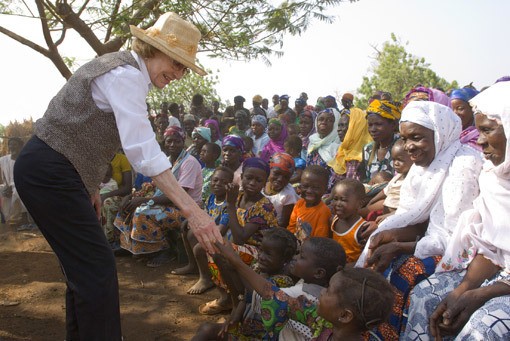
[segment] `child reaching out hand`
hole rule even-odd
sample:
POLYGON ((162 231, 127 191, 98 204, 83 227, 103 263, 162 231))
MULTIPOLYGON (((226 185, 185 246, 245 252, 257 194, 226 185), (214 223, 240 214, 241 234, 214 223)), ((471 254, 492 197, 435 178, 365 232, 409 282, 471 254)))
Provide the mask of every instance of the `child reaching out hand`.
MULTIPOLYGON (((206 323, 200 326, 196 334, 192 340, 225 340, 229 339, 254 340, 261 340, 265 339, 266 332, 262 323, 260 307, 261 296, 247 287, 243 299, 238 306, 225 323, 206 323)), ((258 270, 261 275, 273 284, 281 288, 288 287, 294 284, 292 280, 289 276, 283 274, 285 266, 292 258, 295 254, 297 249, 297 240, 294 235, 285 229, 281 228, 276 228, 265 232, 261 243, 258 264, 258 270)))
MULTIPOLYGON (((261 194, 269 173, 269 165, 260 158, 250 158, 243 162, 241 179, 243 191, 239 192, 239 186, 233 183, 227 184, 227 194, 226 199, 229 218, 228 226, 230 230, 235 249, 247 264, 254 266, 257 262, 263 231, 278 227, 274 208, 270 201, 261 194)), ((239 276, 219 254, 213 255, 214 262, 209 264, 215 283, 220 291, 221 295, 219 299, 208 302, 199 307, 199 313, 209 315, 216 314, 236 307, 239 301, 239 295, 244 294, 244 287, 239 276), (227 297, 227 289, 229 294, 227 297)))
MULTIPOLYGON (((310 328, 312 337, 308 340, 363 340, 362 334, 383 322, 387 319, 391 311, 394 295, 390 285, 382 275, 370 269, 362 268, 344 268, 332 276, 328 288, 321 291, 318 304, 303 295, 296 297, 289 296, 281 289, 273 285, 264 278, 245 265, 235 252, 227 246, 216 242, 216 246, 238 272, 262 297, 262 315, 264 324, 278 318, 278 325, 286 324, 291 320, 301 322, 310 328), (277 306, 278 310, 272 313, 266 310, 266 306, 277 306)), ((277 339, 274 335, 272 339, 277 339)))
MULTIPOLYGON (((173 270, 171 273, 175 275, 184 275, 194 273, 198 270, 199 275, 199 279, 193 286, 188 289, 187 293, 193 295, 201 294, 214 286, 209 269, 207 255, 204 248, 199 244, 194 235, 185 225, 182 236, 185 248, 188 257, 189 263, 183 267, 173 270)), ((210 184, 210 188, 211 194, 206 202, 206 212, 212 217, 219 228, 222 235, 225 236, 228 231, 229 216, 227 212, 226 195, 226 185, 233 181, 234 174, 232 170, 226 167, 218 166, 214 171, 211 177, 210 184)), ((208 145, 206 144, 203 149, 208 145)))

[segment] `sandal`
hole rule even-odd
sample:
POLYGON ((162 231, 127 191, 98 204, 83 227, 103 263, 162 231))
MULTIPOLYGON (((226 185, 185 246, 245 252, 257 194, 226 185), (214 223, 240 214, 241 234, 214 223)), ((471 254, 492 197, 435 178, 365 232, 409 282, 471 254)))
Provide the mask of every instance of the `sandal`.
POLYGON ((205 315, 214 315, 222 313, 231 311, 232 307, 231 305, 225 306, 223 306, 218 303, 218 299, 216 299, 200 305, 198 310, 200 314, 205 315))

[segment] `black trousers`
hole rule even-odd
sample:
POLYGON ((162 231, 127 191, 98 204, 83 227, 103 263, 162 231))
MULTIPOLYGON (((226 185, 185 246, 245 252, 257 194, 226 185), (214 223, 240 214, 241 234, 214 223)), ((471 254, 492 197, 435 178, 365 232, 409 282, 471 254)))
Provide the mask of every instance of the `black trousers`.
POLYGON ((66 157, 54 150, 41 140, 34 136, 25 146, 16 161, 14 168, 15 185, 22 201, 59 259, 67 283, 66 298, 66 340, 95 340, 116 341, 121 339, 120 315, 117 273, 114 256, 98 220, 89 195, 78 173, 66 157))

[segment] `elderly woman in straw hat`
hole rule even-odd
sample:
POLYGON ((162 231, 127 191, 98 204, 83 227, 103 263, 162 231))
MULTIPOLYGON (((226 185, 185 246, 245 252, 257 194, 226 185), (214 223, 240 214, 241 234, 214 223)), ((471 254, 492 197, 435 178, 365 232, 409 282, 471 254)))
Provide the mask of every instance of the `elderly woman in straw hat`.
POLYGON ((197 28, 174 13, 166 13, 159 18, 153 27, 144 30, 131 26, 131 31, 135 38, 132 51, 121 51, 101 56, 80 67, 51 101, 43 117, 36 122, 35 134, 22 151, 15 165, 15 183, 22 200, 59 259, 67 281, 66 304, 67 340, 121 340, 121 334, 117 276, 114 256, 99 224, 100 203, 98 187, 112 157, 121 146, 135 170, 153 179, 157 186, 181 211, 188 221, 197 238, 207 250, 213 251, 213 242, 222 238, 211 219, 177 183, 170 169, 171 164, 158 145, 147 116, 146 97, 151 85, 162 88, 172 81, 180 79, 190 69, 201 75, 207 74, 194 62, 201 35, 197 28))

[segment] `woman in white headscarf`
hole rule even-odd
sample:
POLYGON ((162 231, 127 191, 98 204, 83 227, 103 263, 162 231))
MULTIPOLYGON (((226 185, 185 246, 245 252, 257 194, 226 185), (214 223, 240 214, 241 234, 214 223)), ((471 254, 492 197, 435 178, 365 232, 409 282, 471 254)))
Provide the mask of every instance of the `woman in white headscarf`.
POLYGON ((337 150, 340 144, 339 138, 335 128, 338 126, 339 118, 338 110, 331 108, 326 108, 317 115, 315 125, 317 132, 311 135, 309 139, 309 143, 307 151, 306 165, 318 165, 328 169, 331 174, 328 186, 328 190, 332 188, 334 176, 334 172, 328 165, 329 162, 335 158, 337 150))
POLYGON ((478 144, 482 147, 486 160, 479 178, 480 188, 480 195, 474 202, 474 207, 463 214, 434 275, 418 285, 413 291, 405 339, 411 339, 420 334, 420 341, 430 336, 438 338, 449 335, 457 335, 458 340, 510 340, 510 233, 508 221, 510 209, 510 145, 506 137, 510 134, 510 82, 501 82, 494 85, 472 99, 470 103, 475 109, 475 124, 480 133, 478 144))
POLYGON ((378 328, 378 333, 385 339, 396 339, 405 325, 405 311, 408 304, 408 296, 414 285, 432 274, 445 249, 459 217, 462 212, 472 207, 472 202, 478 194, 478 175, 481 169, 482 161, 478 152, 460 143, 461 121, 450 108, 434 102, 418 101, 407 104, 400 121, 400 133, 403 140, 405 149, 414 163, 401 187, 399 206, 396 213, 383 221, 369 241, 357 264, 359 266, 373 266, 380 272, 386 271, 390 282, 394 287, 396 297, 390 323, 378 328))

